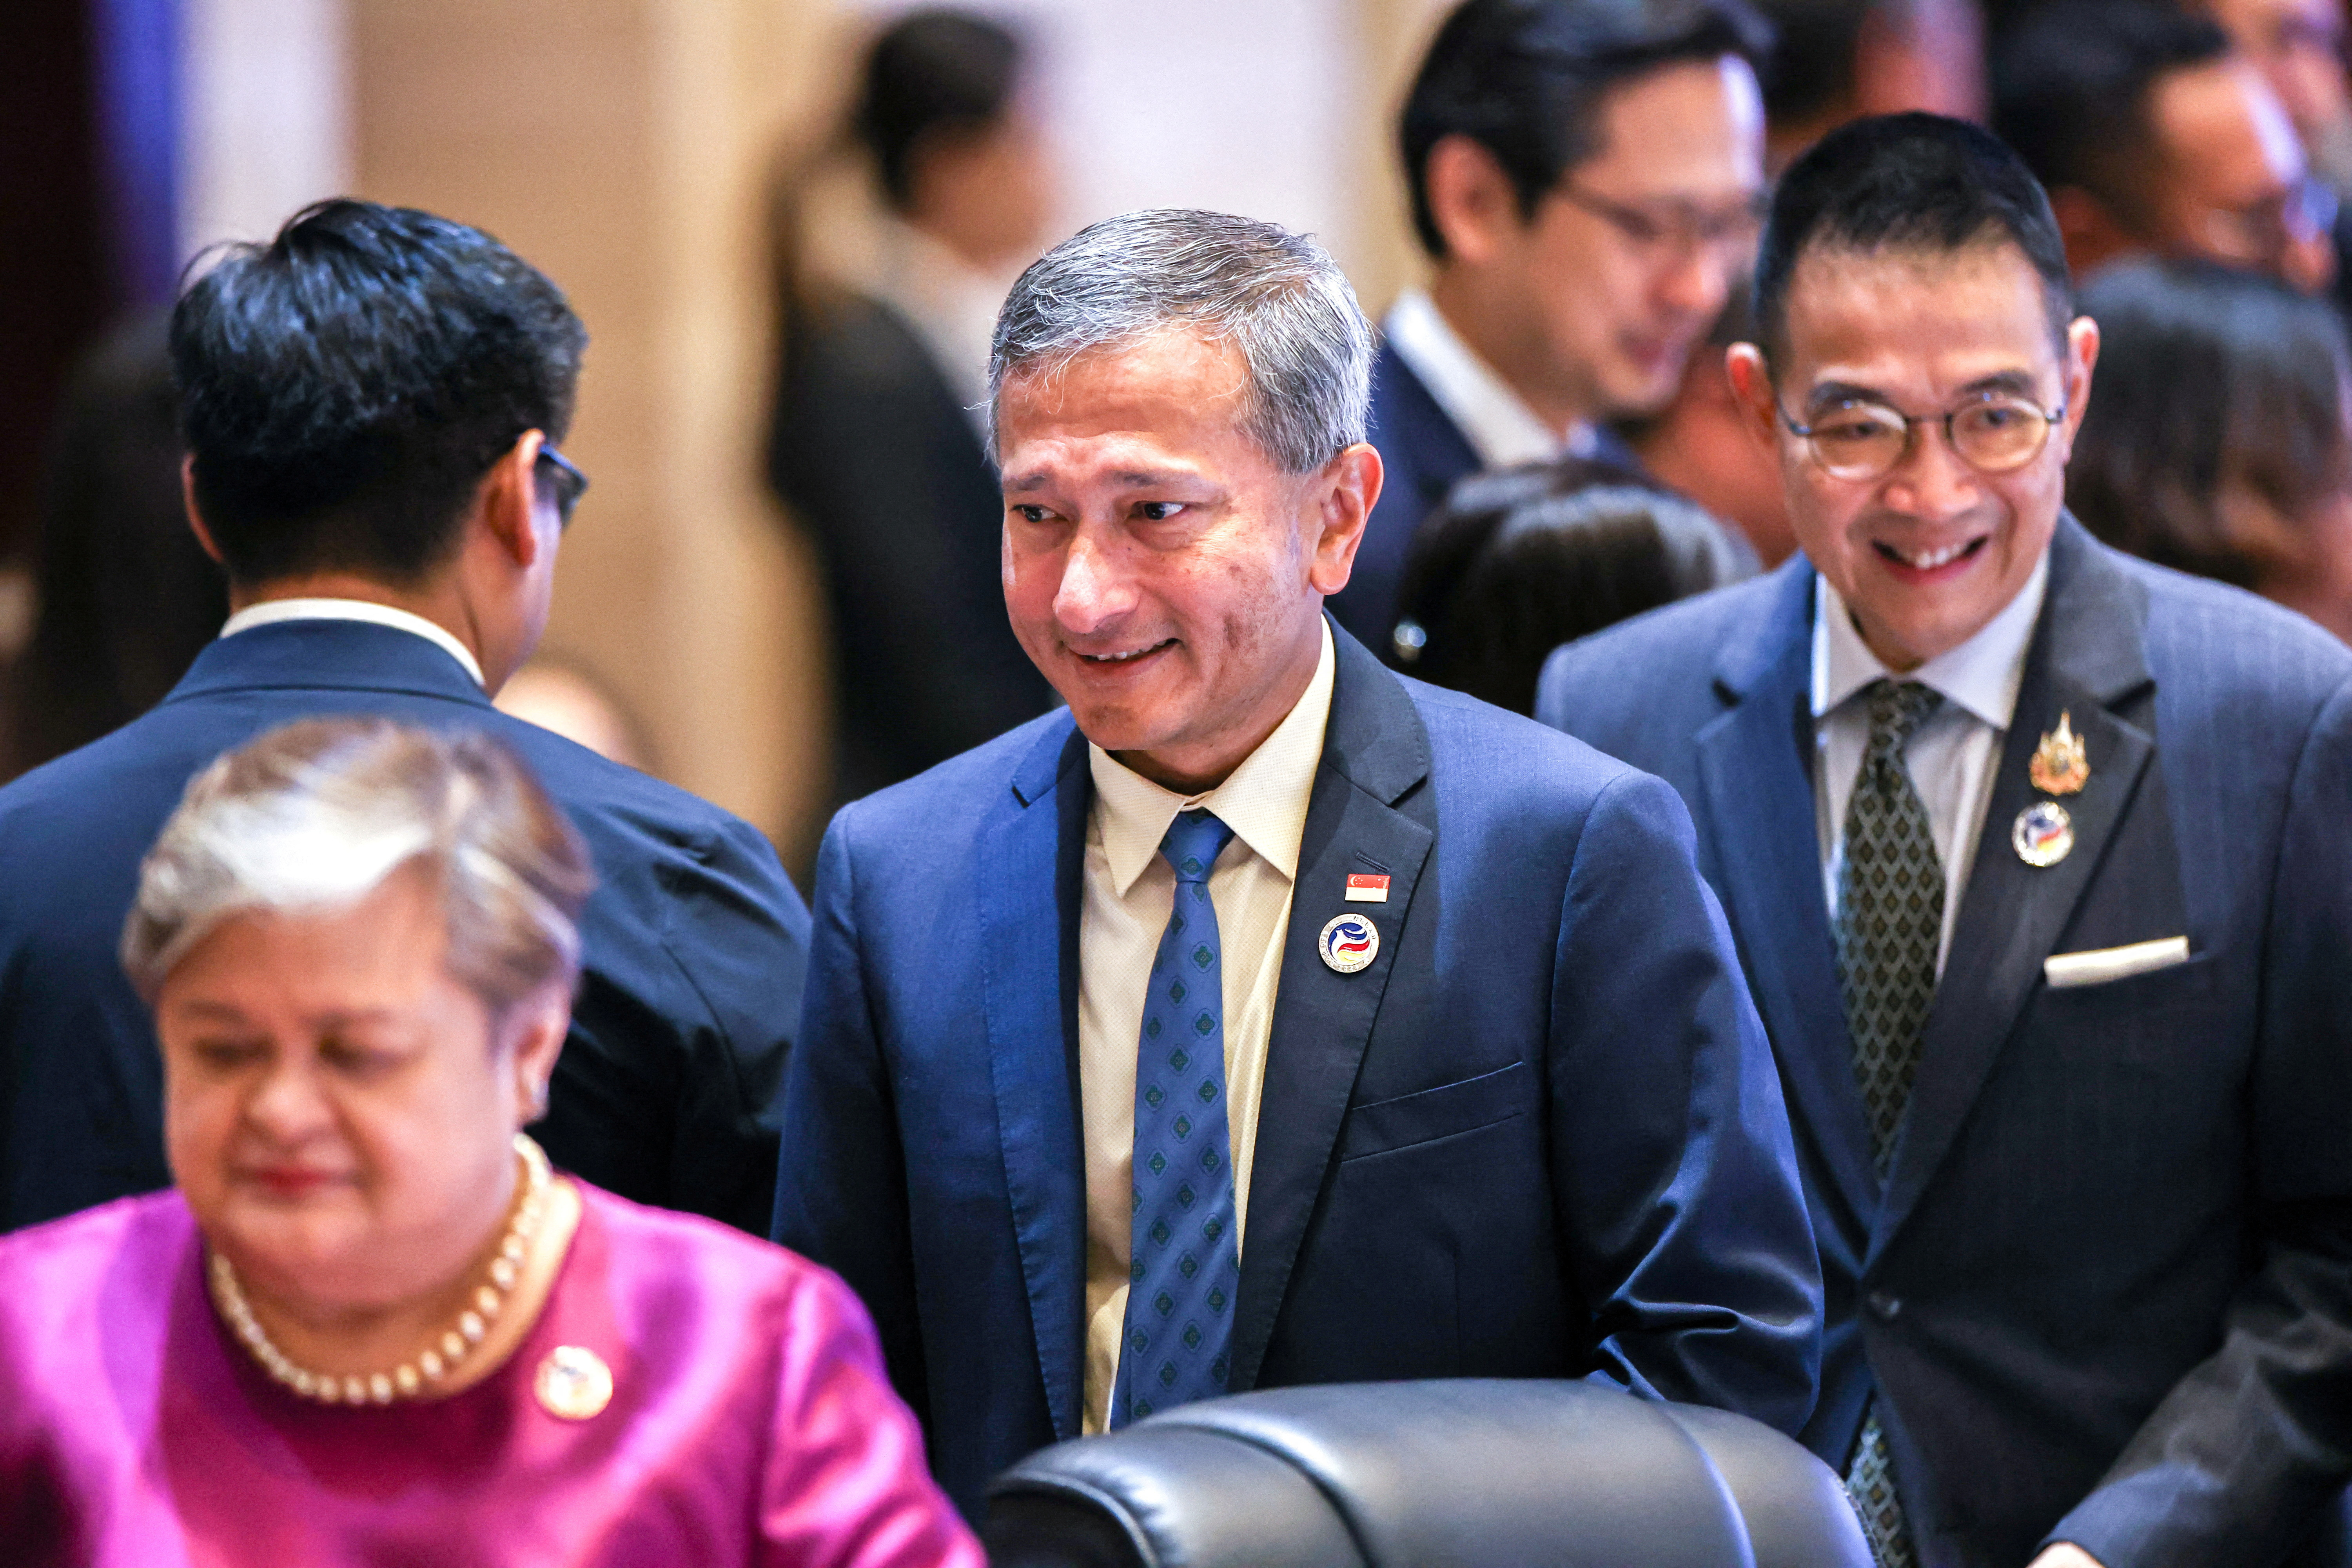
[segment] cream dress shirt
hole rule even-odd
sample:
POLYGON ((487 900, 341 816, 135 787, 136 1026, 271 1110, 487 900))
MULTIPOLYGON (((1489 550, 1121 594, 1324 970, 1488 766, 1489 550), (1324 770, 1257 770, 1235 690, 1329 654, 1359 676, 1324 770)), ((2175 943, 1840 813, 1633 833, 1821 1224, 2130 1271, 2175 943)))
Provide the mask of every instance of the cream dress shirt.
POLYGON ((1869 650, 1833 586, 1817 575, 1810 701, 1815 722, 1817 826, 1826 899, 1834 923, 1847 805, 1868 743, 1868 703, 1859 694, 1878 678, 1922 682, 1946 699, 1914 733, 1906 749, 1906 764, 1927 814, 1947 887, 1937 960, 1940 977, 1984 823, 1996 766, 2021 686, 2025 661, 2045 595, 2049 563, 2046 551, 2026 584, 2004 608, 1971 638, 1905 675, 1895 675, 1869 650))
POLYGON ((1591 455, 1594 436, 1590 426, 1580 422, 1564 432, 1545 423, 1525 402, 1457 333, 1425 292, 1413 289, 1399 297, 1382 325, 1387 341, 1469 443, 1485 469, 1591 455))
POLYGON ((1201 795, 1183 797, 1136 773, 1097 747, 1088 747, 1094 794, 1087 822, 1080 932, 1079 1051, 1087 1217, 1085 1431, 1104 1431, 1116 1380, 1129 1289, 1133 1212, 1131 1174, 1137 1058, 1149 975, 1173 905, 1175 878, 1158 849, 1179 811, 1205 807, 1234 830, 1208 880, 1220 933, 1228 1114, 1237 1249, 1244 1244, 1259 1103, 1302 835, 1323 746, 1334 684, 1335 655, 1328 621, 1311 683, 1282 723, 1221 785, 1201 795))
POLYGON ((269 600, 236 613, 225 624, 219 635, 223 638, 262 626, 299 620, 340 620, 363 622, 408 632, 436 645, 459 663, 478 687, 486 685, 482 669, 472 651, 444 627, 412 612, 367 601, 329 597, 269 600))

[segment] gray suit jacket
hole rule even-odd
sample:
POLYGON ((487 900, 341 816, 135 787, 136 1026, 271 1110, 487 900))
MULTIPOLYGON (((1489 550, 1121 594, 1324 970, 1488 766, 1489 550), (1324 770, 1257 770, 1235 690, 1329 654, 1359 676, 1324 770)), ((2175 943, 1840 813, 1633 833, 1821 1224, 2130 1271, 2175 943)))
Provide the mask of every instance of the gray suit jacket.
POLYGON ((2053 544, 2050 584, 1888 1183, 1876 1178, 1841 1005, 1818 858, 1808 694, 1814 574, 1801 556, 1769 577, 1670 607, 1555 653, 1539 690, 1538 717, 1677 785, 1697 822, 1700 866, 1724 903, 1783 1076, 1824 1269, 1828 1321, 1822 1395, 1805 1436, 1825 1460, 1845 1462, 1874 1388, 1888 1421, 1902 1495, 1927 1563, 2019 1566, 2045 1538, 2074 1540, 2110 1566, 2283 1562, 2352 1474, 2352 655, 2307 623, 2242 593, 2148 566, 2106 549, 2067 518, 2053 544), (2063 711, 2088 746, 2090 782, 2068 801, 2077 843, 2061 864, 2037 870, 2012 850, 2011 822, 2032 800, 2028 759, 2063 711), (2048 957, 2186 935, 2188 962, 2102 984, 2054 989, 2043 978, 2048 957))

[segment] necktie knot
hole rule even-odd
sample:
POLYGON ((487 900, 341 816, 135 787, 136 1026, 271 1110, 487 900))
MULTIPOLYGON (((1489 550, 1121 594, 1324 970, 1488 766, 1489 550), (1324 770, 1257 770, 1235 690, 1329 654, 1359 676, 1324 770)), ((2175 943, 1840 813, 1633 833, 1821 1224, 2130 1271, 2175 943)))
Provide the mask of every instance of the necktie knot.
POLYGON ((1873 683, 1868 691, 1870 721, 1865 759, 1872 764, 1901 764, 1905 749, 1917 729, 1944 700, 1936 689, 1916 681, 1897 682, 1882 679, 1873 683))
POLYGON ((1160 854, 1171 867, 1179 882, 1205 883, 1223 848, 1234 837, 1234 829, 1205 809, 1180 812, 1171 824, 1160 844, 1160 854))

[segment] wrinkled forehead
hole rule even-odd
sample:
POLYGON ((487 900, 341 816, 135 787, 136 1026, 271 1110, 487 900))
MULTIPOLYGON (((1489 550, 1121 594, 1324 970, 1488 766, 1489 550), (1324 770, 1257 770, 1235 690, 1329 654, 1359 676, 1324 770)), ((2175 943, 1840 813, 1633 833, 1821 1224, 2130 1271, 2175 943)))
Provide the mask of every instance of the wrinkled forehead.
POLYGON ((1956 249, 1903 246, 1860 248, 1827 241, 1808 247, 1791 271, 1774 374, 1784 394, 1801 396, 1814 386, 1832 382, 1911 394, 1948 390, 2018 371, 2054 392, 2065 353, 2066 309, 2018 246, 2002 237, 1979 240, 1956 249))

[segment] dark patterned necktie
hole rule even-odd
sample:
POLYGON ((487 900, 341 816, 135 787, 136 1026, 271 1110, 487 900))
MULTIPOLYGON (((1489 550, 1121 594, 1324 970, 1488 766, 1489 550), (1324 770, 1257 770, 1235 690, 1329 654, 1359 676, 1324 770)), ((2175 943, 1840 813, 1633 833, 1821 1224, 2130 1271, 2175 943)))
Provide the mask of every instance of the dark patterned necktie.
MULTIPOLYGON (((1885 1182, 1916 1074, 1922 1037, 1933 994, 1945 900, 1945 879, 1927 814, 1903 758, 1909 739, 1941 701, 1939 694, 1916 682, 1899 684, 1881 679, 1868 689, 1869 738, 1845 815, 1843 856, 1838 879, 1837 970, 1858 1079, 1870 1123, 1878 1175, 1885 1182)), ((1874 1395, 1845 1481, 1880 1562, 1887 1568, 1913 1568, 1916 1559, 1896 1494, 1884 1427, 1874 1395)))
POLYGON ((1221 943, 1207 879, 1234 830, 1205 810, 1178 814, 1160 848, 1178 879, 1171 911, 1150 972, 1137 1063, 1130 1281, 1109 1425, 1113 1429, 1173 1405, 1225 1393, 1238 1264, 1225 1076, 1221 943))

